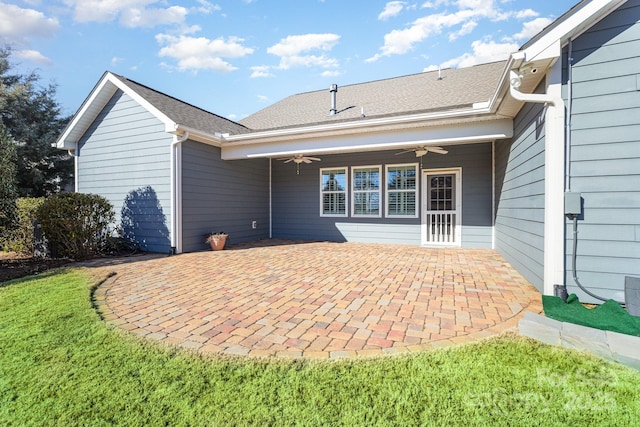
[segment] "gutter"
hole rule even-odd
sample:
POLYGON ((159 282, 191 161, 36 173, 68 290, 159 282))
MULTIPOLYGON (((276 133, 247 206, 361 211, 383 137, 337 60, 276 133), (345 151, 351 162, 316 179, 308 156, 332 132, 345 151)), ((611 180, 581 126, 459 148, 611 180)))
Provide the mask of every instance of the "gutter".
POLYGON ((510 70, 509 88, 510 94, 514 99, 525 102, 538 103, 542 103, 557 107, 564 106, 563 98, 545 93, 546 94, 535 94, 523 93, 518 90, 522 82, 524 75, 520 70, 510 70))
POLYGON ((359 130, 364 128, 377 127, 392 125, 402 125, 408 123, 430 120, 444 119, 487 114, 492 113, 492 107, 491 103, 478 103, 467 109, 433 113, 427 113, 389 117, 374 119, 359 120, 339 123, 333 123, 309 126, 253 132, 243 134, 231 135, 221 135, 223 141, 228 145, 234 143, 247 143, 262 139, 276 138, 280 141, 287 139, 299 139, 301 135, 305 135, 305 138, 312 138, 320 136, 324 133, 349 130, 359 130))

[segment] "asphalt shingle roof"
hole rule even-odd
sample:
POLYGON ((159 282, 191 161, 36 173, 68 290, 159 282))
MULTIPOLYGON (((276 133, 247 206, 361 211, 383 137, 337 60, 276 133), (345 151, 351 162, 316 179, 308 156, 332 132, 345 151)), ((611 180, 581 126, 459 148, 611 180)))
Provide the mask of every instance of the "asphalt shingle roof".
POLYGON ((337 110, 342 112, 330 116, 331 100, 329 88, 322 90, 292 95, 241 120, 241 124, 253 130, 262 130, 284 128, 360 119, 362 108, 367 118, 410 114, 433 111, 443 111, 470 106, 475 103, 489 101, 496 89, 505 66, 504 61, 457 69, 445 69, 441 71, 441 79, 438 79, 439 71, 434 71, 369 82, 338 87, 337 98, 337 110))
POLYGON ((182 101, 121 76, 117 75, 115 76, 159 110, 176 123, 211 134, 218 133, 240 134, 250 132, 245 126, 182 101))

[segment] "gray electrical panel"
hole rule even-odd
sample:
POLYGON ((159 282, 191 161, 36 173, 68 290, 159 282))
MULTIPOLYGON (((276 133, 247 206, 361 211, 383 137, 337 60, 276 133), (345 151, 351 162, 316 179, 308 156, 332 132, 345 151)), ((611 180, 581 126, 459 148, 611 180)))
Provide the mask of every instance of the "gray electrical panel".
POLYGON ((625 301, 627 310, 630 315, 635 316, 640 316, 640 278, 635 277, 625 276, 625 301))
POLYGON ((565 196, 564 200, 565 204, 565 215, 580 215, 582 212, 581 193, 577 192, 564 192, 565 196))

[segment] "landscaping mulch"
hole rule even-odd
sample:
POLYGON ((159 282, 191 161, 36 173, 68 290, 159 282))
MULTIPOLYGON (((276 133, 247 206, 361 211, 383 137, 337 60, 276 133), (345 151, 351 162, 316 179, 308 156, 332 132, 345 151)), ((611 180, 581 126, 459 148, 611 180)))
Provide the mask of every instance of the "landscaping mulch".
POLYGON ((25 256, 10 252, 0 252, 0 283, 19 278, 44 272, 51 269, 63 266, 73 261, 66 259, 37 258, 25 256))

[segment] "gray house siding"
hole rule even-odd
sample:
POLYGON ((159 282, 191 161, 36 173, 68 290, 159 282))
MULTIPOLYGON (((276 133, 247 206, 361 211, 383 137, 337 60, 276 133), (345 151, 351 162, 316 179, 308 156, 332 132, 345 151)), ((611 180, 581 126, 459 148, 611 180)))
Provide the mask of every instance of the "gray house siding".
MULTIPOLYGON (((624 275, 640 276, 640 22, 640 1, 634 0, 626 3, 573 41, 571 144, 571 190, 581 193, 583 201, 583 214, 578 220, 577 275, 581 283, 591 291, 606 298, 623 299, 624 275)), ((573 223, 567 220, 567 261, 566 282, 569 286, 569 292, 574 292, 586 301, 593 301, 575 286, 572 276, 573 223)), ((566 69, 567 48, 564 53, 566 69)), ((568 75, 565 71, 565 83, 568 75)))
POLYGON ((507 141, 495 142, 496 209, 495 230, 495 249, 532 284, 542 292, 544 279, 544 196, 545 184, 544 147, 545 141, 544 137, 543 106, 539 104, 525 104, 514 120, 514 137, 507 141))
MULTIPOLYGON (((300 165, 300 173, 296 175, 296 164, 272 161, 273 199, 273 237, 312 240, 351 241, 421 245, 421 218, 386 218, 385 211, 386 194, 382 190, 382 218, 337 217, 320 217, 320 168, 347 167, 351 180, 351 166, 381 166, 381 171, 384 176, 386 165, 416 163, 420 162, 413 154, 395 155, 401 150, 335 155, 323 155, 320 162, 300 165)), ((431 153, 423 157, 423 169, 430 169, 462 167, 463 205, 462 247, 490 248, 492 243, 491 198, 491 143, 447 146, 449 153, 445 155, 431 153)), ((418 194, 420 207, 422 198, 422 190, 420 181, 418 194)), ((352 196, 350 182, 349 203, 352 196)))
POLYGON ((104 196, 113 204, 117 219, 117 223, 122 225, 124 233, 139 242, 143 250, 154 252, 170 252, 170 152, 171 136, 165 133, 163 124, 131 98, 119 90, 112 98, 79 142, 77 152, 78 182, 77 192, 98 194, 104 196))
POLYGON ((269 159, 225 161, 221 160, 219 148, 191 141, 182 144, 182 227, 183 251, 188 252, 206 249, 208 245, 204 241, 204 236, 209 233, 223 231, 229 234, 229 243, 234 243, 269 238, 269 159), (252 228, 252 221, 256 221, 256 229, 252 228))

